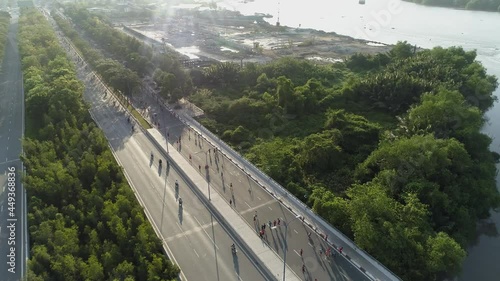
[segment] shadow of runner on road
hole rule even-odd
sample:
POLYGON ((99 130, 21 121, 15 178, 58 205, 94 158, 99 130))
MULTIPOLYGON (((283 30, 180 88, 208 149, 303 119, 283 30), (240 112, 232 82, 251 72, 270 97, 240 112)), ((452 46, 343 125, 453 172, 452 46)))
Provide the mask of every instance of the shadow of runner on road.
POLYGON ((179 203, 178 212, 179 222, 182 226, 183 220, 183 205, 179 203))
POLYGON ((235 271, 238 277, 239 277, 240 273, 239 262, 237 253, 233 253, 233 263, 235 271))
POLYGON ((160 163, 157 170, 158 171, 158 175, 161 176, 162 172, 162 166, 160 163))

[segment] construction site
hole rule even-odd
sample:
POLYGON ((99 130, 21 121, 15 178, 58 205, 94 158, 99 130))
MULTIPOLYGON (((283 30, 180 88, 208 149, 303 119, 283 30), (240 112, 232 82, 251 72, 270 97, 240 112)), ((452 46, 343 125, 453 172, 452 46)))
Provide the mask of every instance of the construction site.
POLYGON ((289 56, 317 61, 319 63, 329 63, 342 60, 355 53, 373 54, 390 51, 391 47, 387 45, 368 41, 316 30, 282 26, 278 23, 272 24, 265 20, 272 16, 263 14, 256 14, 252 16, 245 16, 235 11, 203 9, 176 9, 174 13, 167 16, 158 16, 146 22, 127 22, 121 21, 117 28, 121 28, 133 35, 149 42, 153 47, 162 51, 166 49, 177 52, 183 56, 184 62, 199 65, 216 61, 251 62, 266 62, 282 57, 289 56))

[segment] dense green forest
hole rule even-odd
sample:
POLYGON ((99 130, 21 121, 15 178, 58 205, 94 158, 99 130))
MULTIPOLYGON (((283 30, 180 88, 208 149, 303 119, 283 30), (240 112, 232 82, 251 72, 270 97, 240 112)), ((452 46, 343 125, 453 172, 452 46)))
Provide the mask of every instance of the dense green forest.
POLYGON ((9 13, 4 11, 0 11, 0 66, 4 56, 5 48, 7 41, 7 36, 10 23, 10 15, 9 13))
MULTIPOLYGON (((500 156, 489 151, 490 138, 479 131, 485 122, 484 113, 496 102, 492 94, 498 84, 496 78, 488 75, 473 51, 467 52, 460 48, 436 48, 415 53, 414 48, 405 42, 400 42, 389 53, 370 56, 358 54, 341 63, 318 65, 309 61, 287 58, 264 65, 249 63, 242 67, 232 63, 220 63, 204 69, 192 69, 187 77, 180 73, 182 84, 173 84, 180 68, 172 55, 166 65, 153 54, 145 56, 154 66, 163 65, 163 75, 155 75, 164 95, 174 101, 181 96, 190 94, 189 99, 205 110, 206 115, 200 121, 213 132, 217 134, 331 223, 355 240, 358 245, 370 253, 405 280, 438 280, 459 272, 466 253, 464 249, 475 234, 475 224, 480 219, 488 217, 490 209, 500 206, 500 197, 495 185, 496 164, 500 156)), ((123 58, 147 47, 115 31, 108 23, 84 10, 67 9, 68 14, 85 34, 110 54, 121 52, 123 58)), ((151 67, 140 68, 127 61, 126 65, 141 77, 151 74, 151 67)), ((73 38, 77 38, 77 33, 68 26, 66 33, 74 32, 73 38)))
POLYGON ((144 214, 115 159, 101 130, 94 123, 82 98, 84 86, 76 77, 74 65, 68 60, 53 31, 43 15, 34 10, 23 10, 19 22, 19 42, 24 79, 27 131, 23 144, 24 150, 23 162, 26 166, 25 186, 28 194, 28 221, 30 237, 30 256, 28 272, 28 280, 173 280, 177 278, 180 269, 165 258, 161 243, 144 214))
POLYGON ((448 7, 457 8, 464 8, 470 10, 494 11, 500 12, 500 0, 404 0, 402 1, 412 2, 425 5, 434 6, 448 7))
POLYGON ((264 65, 248 64, 242 68, 235 64, 221 63, 202 70, 192 71, 193 83, 199 89, 189 98, 205 110, 206 116, 200 121, 243 153, 260 168, 313 208, 316 212, 353 239, 356 243, 405 280, 437 280, 458 273, 466 253, 464 249, 474 236, 477 220, 488 217, 490 208, 499 207, 500 199, 495 183, 497 155, 489 151, 490 138, 479 132, 485 121, 483 113, 490 108, 495 100, 492 93, 497 86, 497 78, 487 75, 482 65, 475 60, 477 54, 456 47, 445 49, 439 47, 415 53, 409 44, 401 41, 390 53, 371 56, 355 55, 343 63, 317 65, 304 60, 284 59, 264 65))

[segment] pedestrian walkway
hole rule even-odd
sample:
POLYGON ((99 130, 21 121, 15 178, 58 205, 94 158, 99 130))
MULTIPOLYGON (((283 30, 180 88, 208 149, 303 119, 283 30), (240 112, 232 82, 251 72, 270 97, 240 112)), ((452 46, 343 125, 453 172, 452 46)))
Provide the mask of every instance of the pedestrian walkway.
MULTIPOLYGON (((190 179, 193 184, 192 188, 197 188, 199 192, 203 194, 206 199, 210 198, 210 203, 224 218, 243 242, 251 249, 259 259, 261 264, 264 264, 269 270, 278 280, 282 280, 283 268, 283 259, 276 254, 257 234, 251 226, 247 224, 243 218, 232 208, 224 198, 220 197, 218 193, 213 191, 209 193, 207 186, 207 182, 177 150, 174 146, 168 144, 169 157, 179 168, 178 172, 190 179)), ((146 131, 155 141, 157 145, 161 147, 166 153, 167 149, 166 139, 163 136, 157 129, 153 128, 146 131)), ((286 280, 302 280, 286 265, 286 280)))

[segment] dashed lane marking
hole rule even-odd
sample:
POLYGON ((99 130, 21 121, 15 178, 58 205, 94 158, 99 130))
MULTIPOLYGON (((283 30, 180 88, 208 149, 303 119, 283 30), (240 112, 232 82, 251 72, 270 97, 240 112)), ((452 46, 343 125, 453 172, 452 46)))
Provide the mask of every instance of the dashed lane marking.
MULTIPOLYGON (((10 160, 9 161, 7 156, 6 158, 6 161, 1 163, 0 164, 1 165, 10 163, 15 162, 21 160, 18 158, 10 160)), ((5 173, 6 175, 6 172, 5 173)))
MULTIPOLYGON (((212 240, 212 244, 217 248, 218 251, 219 249, 219 248, 215 242, 216 241, 213 241, 212 237, 206 232, 205 227, 203 227, 196 217, 194 217, 197 222, 198 223, 200 227, 206 235, 210 240, 211 242, 212 240)), ((205 224, 208 226, 210 226, 210 224, 205 224)))
MULTIPOLYGON (((211 223, 207 223, 205 224, 186 231, 184 231, 175 235, 168 237, 164 239, 167 242, 171 242, 175 240, 176 239, 184 237, 195 233, 203 230, 208 237, 213 241, 210 237, 205 230, 205 229, 210 227, 212 226, 211 223)), ((216 222, 214 222, 214 226, 219 224, 216 222)), ((219 246, 215 245, 217 248, 218 250, 218 247, 219 246)), ((196 219, 195 217, 196 221, 199 221, 196 219)), ((178 222, 177 225, 179 225, 178 222)))
POLYGON ((242 215, 247 213, 249 212, 253 212, 258 209, 262 207, 267 206, 267 205, 275 203, 277 201, 271 200, 268 201, 262 204, 256 206, 252 208, 246 210, 240 213, 242 214, 242 215))

